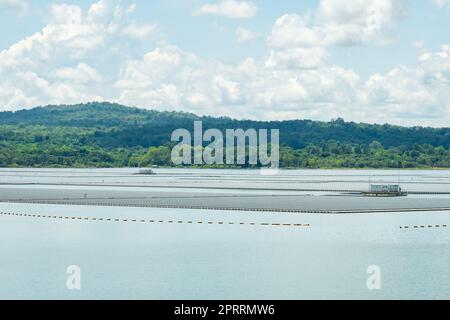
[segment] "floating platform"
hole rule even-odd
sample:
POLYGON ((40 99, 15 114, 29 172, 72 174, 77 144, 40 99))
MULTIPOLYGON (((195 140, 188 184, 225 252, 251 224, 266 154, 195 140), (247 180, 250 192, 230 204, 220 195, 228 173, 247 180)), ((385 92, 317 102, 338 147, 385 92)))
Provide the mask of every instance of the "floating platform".
POLYGON ((140 170, 135 174, 140 175, 156 175, 156 173, 151 169, 142 169, 140 170))
MULTIPOLYGON (((119 187, 102 189, 97 186, 78 187, 53 185, 55 186, 0 186, 0 202, 53 205, 121 207, 139 207, 175 209, 245 211, 309 213, 327 214, 342 213, 435 211, 450 211, 450 198, 429 196, 423 197, 363 197, 361 193, 355 194, 330 193, 314 195, 307 193, 291 193, 275 191, 271 192, 265 191, 244 192, 240 190, 204 190, 189 188, 182 189, 166 188, 133 188, 119 187)), ((193 184, 191 180, 185 182, 193 184)))
POLYGON ((362 192, 362 195, 366 197, 404 197, 408 195, 408 193, 406 192, 362 192))

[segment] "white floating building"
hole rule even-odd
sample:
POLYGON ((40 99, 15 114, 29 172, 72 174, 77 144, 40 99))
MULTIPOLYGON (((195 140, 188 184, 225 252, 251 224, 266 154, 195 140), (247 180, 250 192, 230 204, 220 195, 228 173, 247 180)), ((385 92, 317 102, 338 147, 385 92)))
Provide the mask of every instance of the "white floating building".
POLYGON ((374 197, 389 197, 406 196, 407 194, 408 193, 402 191, 402 188, 397 184, 371 184, 370 187, 370 191, 361 193, 365 196, 374 197))
POLYGON ((375 193, 401 193, 402 191, 400 185, 392 184, 371 184, 370 187, 370 192, 375 193))

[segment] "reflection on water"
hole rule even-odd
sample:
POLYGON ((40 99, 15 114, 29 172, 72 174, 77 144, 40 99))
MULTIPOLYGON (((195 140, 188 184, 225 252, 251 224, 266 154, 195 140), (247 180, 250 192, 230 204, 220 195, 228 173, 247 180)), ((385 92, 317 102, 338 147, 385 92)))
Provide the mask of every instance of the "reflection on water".
POLYGON ((441 225, 450 221, 450 213, 423 213, 354 215, 256 214, 237 212, 204 212, 193 210, 97 208, 37 205, 2 204, 2 211, 24 213, 107 217, 111 216, 132 219, 145 219, 225 221, 270 221, 311 224, 309 228, 294 228, 228 225, 183 225, 71 221, 2 216, 0 227, 1 248, 0 298, 61 298, 70 299, 89 298, 98 299, 121 298, 152 299, 244 299, 363 298, 450 298, 450 271, 449 228, 399 229, 402 225, 441 225), (70 265, 79 265, 82 270, 82 291, 67 291, 65 269, 70 265), (379 265, 382 271, 382 291, 370 291, 366 288, 367 268, 371 265, 379 265))
POLYGON ((356 190, 367 190, 369 182, 376 183, 401 183, 405 191, 417 191, 450 192, 450 170, 330 170, 282 170, 275 176, 261 176, 259 170, 167 169, 155 169, 156 175, 149 176, 137 175, 138 169, 13 169, 0 169, 0 183, 4 184, 8 183, 21 184, 26 183, 104 185, 105 186, 188 187, 202 188, 217 187, 263 188, 265 184, 270 183, 272 188, 285 189, 295 188, 299 189, 356 190))
MULTIPOLYGON (((0 212, 57 216, 62 219, 24 217, 0 215, 0 298, 62 299, 260 299, 349 298, 364 299, 417 299, 450 298, 450 227, 450 212, 432 212, 336 215, 206 210, 102 207, 17 204, 0 203, 0 212), (66 287, 66 268, 71 265, 80 265, 82 273, 82 291, 69 291, 66 287), (381 291, 371 291, 366 288, 367 268, 374 264, 381 268, 381 291), (122 222, 63 219, 73 216, 84 218, 119 218, 122 222), (148 223, 150 220, 195 222, 191 224, 148 223), (283 224, 304 224, 310 227, 282 227, 283 224), (265 222, 281 226, 260 226, 265 222), (218 222, 236 222, 232 226, 218 222)), ((132 170, 93 170, 71 171, 35 170, 22 171, 0 170, 0 183, 10 183, 16 181, 66 181, 85 178, 88 182, 110 179, 115 183, 134 181, 148 182, 149 177, 131 177, 132 170), (73 178, 74 173, 94 176, 73 178)), ((289 171, 276 178, 284 185, 284 180, 321 180, 323 184, 331 180, 340 180, 352 184, 351 180, 362 181, 367 171, 289 171)), ((412 182, 426 181, 440 190, 447 188, 450 174, 446 171, 402 171, 402 179, 412 182)), ((196 171, 176 170, 161 170, 160 174, 167 174, 171 180, 180 174, 185 180, 196 171)), ((380 179, 395 179, 396 171, 371 172, 380 179)), ((220 179, 226 180, 228 176, 214 170, 201 172, 208 180, 220 173, 220 179)), ((232 171, 233 176, 253 176, 256 180, 258 175, 248 171, 232 171)), ((104 187, 94 187, 100 190, 109 190, 104 187)))

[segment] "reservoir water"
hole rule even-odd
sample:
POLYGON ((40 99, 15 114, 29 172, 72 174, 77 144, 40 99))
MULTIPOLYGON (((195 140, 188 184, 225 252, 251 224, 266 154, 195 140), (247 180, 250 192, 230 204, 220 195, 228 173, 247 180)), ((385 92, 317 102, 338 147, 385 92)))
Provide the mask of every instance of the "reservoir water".
MULTIPOLYGON (((450 299, 450 211, 442 209, 450 197, 450 171, 444 171, 305 171, 283 171, 275 177, 260 176, 257 171, 200 170, 157 170, 155 177, 134 175, 135 169, 85 170, 4 170, 0 171, 1 192, 0 217, 0 299, 329 299, 450 299), (358 204, 352 197, 339 191, 366 189, 369 180, 384 183, 399 181, 406 190, 440 192, 435 195, 411 195, 405 199, 422 199, 427 205, 439 209, 432 211, 385 212, 341 214, 325 214, 292 212, 206 209, 154 207, 50 204, 37 203, 43 199, 50 200, 75 199, 71 192, 80 191, 88 199, 105 193, 123 192, 117 201, 129 200, 128 192, 153 202, 157 198, 198 199, 220 198, 222 202, 235 201, 243 195, 250 196, 255 205, 259 199, 270 197, 274 203, 289 196, 302 208, 304 196, 308 206, 327 201, 341 208, 358 204), (81 290, 69 290, 66 285, 68 277, 67 267, 75 265, 81 268, 81 290), (371 265, 379 269, 380 290, 370 290, 367 285, 371 265)), ((379 200, 376 206, 391 208, 396 200, 379 200)))

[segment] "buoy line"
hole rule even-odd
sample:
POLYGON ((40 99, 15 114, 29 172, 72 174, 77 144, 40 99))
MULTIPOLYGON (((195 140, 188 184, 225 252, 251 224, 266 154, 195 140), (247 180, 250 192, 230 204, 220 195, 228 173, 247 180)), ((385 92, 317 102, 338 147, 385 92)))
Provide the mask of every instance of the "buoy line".
POLYGON ((429 224, 425 225, 420 225, 404 226, 400 226, 400 229, 424 229, 441 228, 446 228, 449 226, 446 224, 429 224))
POLYGON ((213 225, 246 226, 277 227, 311 227, 311 224, 286 223, 263 222, 236 222, 196 220, 181 220, 173 219, 169 220, 153 219, 145 219, 113 218, 86 217, 74 216, 49 215, 39 214, 24 214, 5 212, 0 212, 0 216, 6 216, 19 217, 43 219, 61 220, 78 221, 101 222, 130 223, 135 223, 166 224, 182 224, 195 225, 193 224, 202 225, 213 225))
POLYGON ((336 211, 322 210, 313 210, 291 209, 263 208, 254 208, 232 207, 223 207, 201 206, 179 205, 168 205, 146 204, 125 204, 121 203, 83 202, 73 201, 55 200, 51 201, 45 200, 40 201, 32 200, 33 201, 20 199, 18 200, 0 200, 0 203, 23 204, 32 204, 55 205, 84 206, 107 207, 118 207, 141 208, 171 209, 207 210, 214 211, 239 211, 256 212, 279 213, 314 213, 329 214, 336 213, 336 211))

